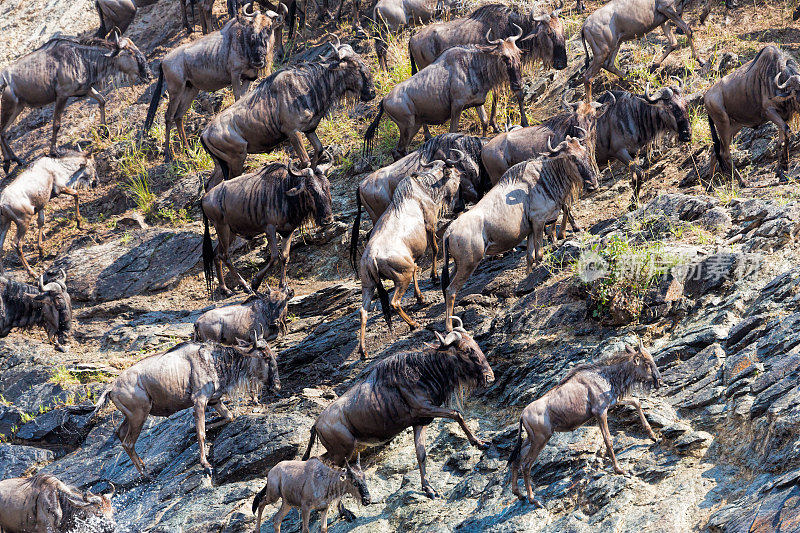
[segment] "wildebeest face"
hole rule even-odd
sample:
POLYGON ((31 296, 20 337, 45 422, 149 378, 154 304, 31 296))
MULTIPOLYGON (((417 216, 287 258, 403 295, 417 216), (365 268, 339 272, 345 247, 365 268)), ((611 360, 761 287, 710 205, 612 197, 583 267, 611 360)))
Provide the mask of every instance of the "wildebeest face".
POLYGON ((264 340, 271 340, 277 338, 285 329, 285 324, 288 306, 288 302, 294 295, 294 290, 286 286, 276 290, 268 287, 266 294, 260 295, 266 307, 267 318, 267 334, 264 340))
POLYGON ((113 508, 110 500, 110 496, 102 495, 97 495, 88 491, 80 495, 72 495, 68 496, 69 503, 76 508, 77 512, 69 513, 68 523, 61 524, 70 530, 80 527, 90 527, 92 531, 96 531, 99 533, 111 533, 117 528, 113 518, 113 508))
POLYGON ((789 100, 794 100, 796 105, 800 105, 800 75, 787 76, 786 74, 778 73, 774 80, 776 87, 776 91, 775 100, 782 102, 789 100), (780 82, 781 77, 787 78, 785 82, 780 82))
POLYGON ((242 26, 242 45, 247 57, 248 61, 253 68, 258 69, 264 68, 269 57, 274 43, 275 34, 274 29, 283 22, 283 17, 272 11, 268 11, 266 15, 258 13, 250 17, 240 15, 236 18, 242 26))
POLYGON ((550 14, 535 18, 539 25, 537 32, 522 39, 525 47, 529 52, 537 54, 541 59, 544 66, 561 70, 567 67, 567 56, 563 23, 559 16, 560 9, 550 14), (532 50, 535 46, 537 50, 532 50))
POLYGON ((582 139, 567 136, 567 138, 555 148, 551 150, 551 156, 556 157, 563 157, 567 160, 569 165, 574 167, 574 171, 580 176, 584 188, 587 192, 591 192, 597 189, 599 185, 599 170, 590 149, 584 145, 582 139))
POLYGON ((78 171, 73 175, 70 186, 73 188, 78 189, 95 188, 98 183, 96 172, 95 162, 93 157, 87 157, 84 164, 81 165, 78 171))
POLYGON ((268 390, 279 391, 281 388, 276 357, 264 339, 259 339, 258 346, 252 348, 249 354, 252 358, 251 365, 251 371, 260 382, 266 385, 268 390))
POLYGON ((348 491, 353 497, 358 499, 362 505, 369 505, 371 502, 371 497, 366 482, 366 477, 361 468, 360 461, 360 453, 355 465, 350 465, 348 461, 345 462, 345 467, 343 468, 340 480, 348 482, 348 491))
POLYGON ((635 355, 634 360, 636 364, 636 380, 641 383, 644 383, 653 388, 657 389, 663 386, 663 380, 656 364, 652 356, 644 346, 640 338, 637 350, 626 345, 626 351, 631 354, 635 355))
POLYGON ((321 227, 329 225, 333 222, 332 202, 329 179, 319 170, 310 173, 306 178, 306 188, 311 195, 315 206, 315 221, 317 225, 321 227))
POLYGON ((511 37, 498 44, 495 50, 502 58, 505 67, 507 71, 511 88, 515 92, 520 90, 522 85, 521 68, 521 51, 515 44, 515 39, 511 37))
POLYGON ((658 106, 660 117, 668 124, 672 130, 677 132, 680 142, 691 142, 691 128, 685 100, 681 94, 680 88, 672 87, 665 87, 654 97, 645 95, 647 101, 658 106))
POLYGON ((115 45, 115 50, 108 55, 114 58, 115 64, 119 70, 130 77, 137 77, 140 82, 146 82, 152 78, 152 74, 148 65, 145 57, 130 39, 124 37, 116 41, 112 41, 115 45))
POLYGON ((71 300, 65 284, 66 278, 66 273, 62 269, 58 276, 48 283, 44 284, 44 277, 40 276, 38 283, 41 294, 36 298, 42 303, 42 314, 45 321, 45 328, 49 338, 54 344, 57 350, 65 352, 69 350, 68 337, 71 331, 72 312, 71 305, 71 300))
POLYGON ((476 342, 463 327, 463 323, 458 316, 453 316, 453 321, 458 325, 444 337, 440 333, 435 332, 440 344, 439 350, 447 350, 460 360, 465 375, 486 388, 495 380, 493 372, 484 354, 476 342))

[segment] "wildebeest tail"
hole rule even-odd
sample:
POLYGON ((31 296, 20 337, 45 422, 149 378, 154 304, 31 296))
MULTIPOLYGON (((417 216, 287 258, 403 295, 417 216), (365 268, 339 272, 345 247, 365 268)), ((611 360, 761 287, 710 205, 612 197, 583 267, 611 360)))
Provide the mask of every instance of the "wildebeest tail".
POLYGON ((236 16, 237 6, 237 0, 227 0, 227 4, 226 2, 228 14, 230 18, 234 18, 236 16))
POLYGON ((413 54, 411 48, 411 43, 409 42, 408 50, 409 52, 409 57, 411 69, 411 74, 413 75, 417 73, 418 71, 413 54))
POLYGON ((581 38, 583 45, 585 56, 585 69, 589 70, 588 69, 590 65, 590 61, 589 54, 586 42, 584 30, 582 28, 581 34, 581 38))
POLYGON ((517 460, 520 454, 522 446, 523 439, 522 438, 523 425, 522 418, 520 418, 516 444, 507 463, 509 467, 517 460))
POLYGON ((156 112, 163 94, 164 86, 164 80, 163 63, 159 65, 159 74, 153 95, 150 102, 144 125, 144 131, 146 132, 150 130, 154 121, 156 112))
POLYGON ((265 483, 264 487, 255 495, 252 506, 252 513, 256 515, 258 508, 266 493, 268 489, 269 483, 265 483))
POLYGON ((364 146, 363 151, 364 155, 370 155, 374 147, 374 139, 380 121, 384 111, 384 105, 383 100, 381 100, 377 114, 375 118, 369 126, 364 137, 364 146))
POLYGON ((718 161, 722 162, 723 160, 721 154, 721 144, 716 127, 711 114, 709 114, 708 119, 714 150, 715 155, 718 161))
POLYGON ((210 296, 213 292, 213 267, 214 251, 210 233, 209 222, 202 205, 202 199, 201 202, 201 211, 203 212, 204 232, 202 252, 203 267, 207 290, 210 296))
POLYGON ((450 283, 449 260, 449 238, 445 238, 443 242, 444 252, 444 257, 442 270, 441 277, 441 287, 443 295, 446 302, 447 294, 447 288, 450 283))
POLYGON ((108 401, 108 397, 111 390, 111 386, 108 386, 103 392, 95 405, 95 409, 91 414, 89 420, 92 421, 95 419, 99 412, 105 405, 108 401))
POLYGON ((310 437, 308 445, 306 450, 302 458, 303 461, 307 461, 310 457, 314 442, 316 438, 317 434, 316 425, 313 425, 310 431, 310 437))
POLYGON ((360 223, 362 207, 359 188, 357 185, 356 190, 356 195, 357 213, 353 224, 350 248, 350 261, 354 272, 358 277, 357 260, 357 248, 360 232, 360 223))
POLYGON ((107 34, 104 17, 98 0, 95 0, 94 4, 100 20, 100 26, 95 36, 99 38, 104 38, 107 34))
POLYGON ((293 1, 289 3, 287 17, 288 15, 288 34, 287 32, 288 39, 292 39, 294 33, 294 29, 296 17, 297 9, 297 1, 293 1))
POLYGON ((392 329, 391 314, 391 309, 388 294, 380 278, 376 265, 374 271, 369 273, 375 283, 381 305, 383 315, 391 332, 392 329))

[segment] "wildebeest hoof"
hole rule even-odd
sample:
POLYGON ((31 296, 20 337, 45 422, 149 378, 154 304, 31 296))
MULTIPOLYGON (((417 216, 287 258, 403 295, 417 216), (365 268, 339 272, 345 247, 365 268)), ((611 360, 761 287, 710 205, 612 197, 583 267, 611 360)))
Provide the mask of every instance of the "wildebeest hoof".
POLYGON ((228 297, 232 295, 233 291, 230 289, 226 287, 219 287, 218 290, 219 294, 224 297, 228 297))
POLYGON ((55 348, 57 351, 65 353, 68 352, 68 346, 65 346, 60 344, 56 344, 55 347, 55 348))
POLYGON ((439 495, 437 491, 431 486, 426 484, 423 488, 424 493, 425 492, 426 496, 430 498, 431 499, 435 499, 440 496, 439 495))
POLYGON ((352 522, 356 520, 356 517, 354 513, 348 509, 344 508, 346 507, 341 507, 340 512, 341 518, 348 522, 352 522))
POLYGON ((204 467, 204 475, 208 477, 209 479, 213 478, 213 471, 212 467, 208 466, 210 467, 204 467))
POLYGON ((486 442, 481 440, 476 440, 473 444, 475 447, 481 450, 485 450, 489 448, 489 443, 486 442))

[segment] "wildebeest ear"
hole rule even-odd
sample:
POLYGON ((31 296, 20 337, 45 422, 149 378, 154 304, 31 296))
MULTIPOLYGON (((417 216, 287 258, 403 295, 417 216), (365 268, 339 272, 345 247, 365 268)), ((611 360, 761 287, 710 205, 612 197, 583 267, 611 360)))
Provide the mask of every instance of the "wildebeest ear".
POLYGON ((637 353, 636 352, 631 346, 626 343, 625 345, 625 349, 627 353, 633 354, 637 353))

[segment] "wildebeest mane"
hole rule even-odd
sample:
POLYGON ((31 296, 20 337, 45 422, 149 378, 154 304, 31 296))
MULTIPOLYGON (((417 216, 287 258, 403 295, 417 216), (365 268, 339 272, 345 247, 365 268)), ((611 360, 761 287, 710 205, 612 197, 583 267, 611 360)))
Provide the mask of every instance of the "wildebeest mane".
MULTIPOLYGON (((590 363, 586 363, 577 365, 570 370, 565 377, 561 379, 555 388, 563 385, 573 377, 579 373, 584 372, 596 373, 602 376, 609 381, 615 394, 615 397, 619 398, 627 394, 637 384, 632 373, 628 367, 635 364, 635 359, 639 355, 636 353, 630 353, 623 349, 608 357, 602 360, 590 363)), ((638 384, 641 386, 648 386, 650 382, 638 384)))
MULTIPOLYGON (((490 27, 494 28, 493 38, 514 34, 515 30, 513 26, 515 24, 522 29, 524 37, 536 31, 539 24, 534 19, 535 15, 531 13, 527 15, 522 13, 514 6, 509 6, 502 4, 488 4, 479 7, 470 14, 468 19, 480 22, 490 27), (494 35, 500 29, 500 34, 494 35)), ((517 42, 525 53, 522 58, 524 63, 529 64, 537 59, 536 54, 535 37, 517 42)))
POLYGON ((242 348, 210 343, 215 369, 221 381, 221 387, 229 397, 242 396, 248 392, 258 395, 261 390, 261 383, 250 376, 250 364, 251 356, 247 355, 242 348))
POLYGON ((463 368, 456 357, 450 354, 448 350, 441 349, 437 347, 427 346, 421 350, 394 354, 377 363, 372 371, 375 381, 390 386, 401 388, 406 388, 412 385, 421 387, 427 393, 434 404, 440 406, 455 394, 462 394, 474 384, 475 379, 464 374, 463 368))
POLYGON ((2 285, 2 296, 0 300, 0 337, 6 337, 14 327, 27 328, 37 324, 41 321, 44 302, 36 298, 40 293, 36 287, 10 279, 0 277, 0 285, 2 285))
POLYGON ((317 208, 311 193, 307 190, 292 196, 285 194, 289 190, 300 185, 302 178, 289 173, 286 164, 273 163, 263 168, 261 177, 263 185, 260 191, 261 195, 258 202, 248 202, 247 211, 254 221, 261 217, 254 211, 269 208, 280 210, 284 210, 289 224, 294 227, 312 223, 317 212, 317 208))
MULTIPOLYGON (((465 71, 474 73, 485 80, 488 83, 490 90, 495 90, 509 80, 508 71, 503 62, 501 56, 490 53, 493 47, 485 45, 470 45, 461 45, 451 48, 450 51, 461 49, 467 50, 468 54, 463 54, 458 58, 458 62, 463 66, 465 71)), ((469 80, 475 87, 475 92, 478 92, 478 80, 469 80)))

